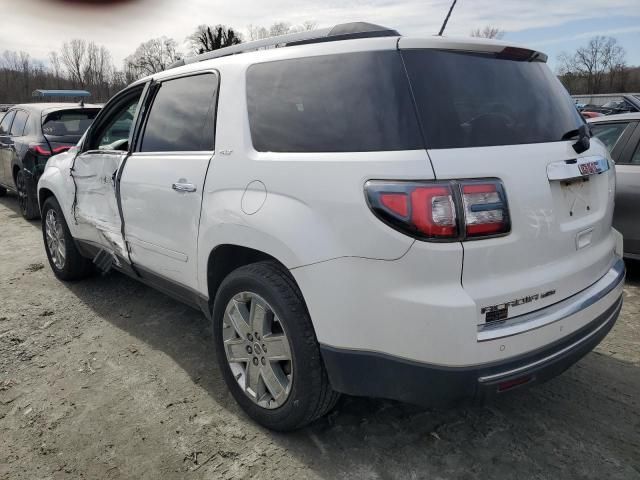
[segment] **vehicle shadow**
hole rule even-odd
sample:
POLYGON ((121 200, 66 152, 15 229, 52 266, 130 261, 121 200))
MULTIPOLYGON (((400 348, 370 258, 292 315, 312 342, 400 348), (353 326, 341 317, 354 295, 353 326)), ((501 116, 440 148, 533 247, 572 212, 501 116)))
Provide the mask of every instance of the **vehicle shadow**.
MULTIPOLYGON (((512 393, 488 405, 433 410, 386 400, 343 397, 332 413, 300 431, 282 434, 264 431, 269 440, 284 448, 301 467, 323 478, 402 479, 440 478, 635 478, 640 470, 636 429, 640 418, 638 399, 640 395, 640 364, 626 362, 594 351, 562 376, 544 385, 512 393)), ((229 414, 237 417, 242 422, 251 422, 237 406, 228 392, 216 365, 209 323, 201 314, 117 272, 66 286, 101 317, 153 348, 166 353, 229 414)))
POLYGON ((625 262, 627 270, 626 279, 627 283, 629 283, 633 285, 640 286, 640 261, 636 260, 626 259, 625 262))
POLYGON ((18 204, 18 200, 17 195, 11 192, 7 192, 6 196, 0 197, 0 205, 4 206, 12 212, 9 216, 9 218, 21 218, 25 223, 30 225, 39 229, 41 228, 41 224, 40 219, 37 219, 29 221, 23 218, 18 204))

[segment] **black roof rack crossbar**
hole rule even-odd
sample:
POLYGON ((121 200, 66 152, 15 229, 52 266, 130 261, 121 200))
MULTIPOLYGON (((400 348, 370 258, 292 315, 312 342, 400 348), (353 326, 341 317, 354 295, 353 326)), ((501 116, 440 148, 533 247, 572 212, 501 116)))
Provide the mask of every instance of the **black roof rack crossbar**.
POLYGON ((333 27, 282 35, 244 43, 219 49, 183 59, 173 64, 168 68, 174 68, 188 64, 257 50, 265 48, 280 46, 292 46, 333 41, 363 38, 394 36, 400 36, 399 32, 390 28, 364 22, 354 22, 337 25, 333 27))

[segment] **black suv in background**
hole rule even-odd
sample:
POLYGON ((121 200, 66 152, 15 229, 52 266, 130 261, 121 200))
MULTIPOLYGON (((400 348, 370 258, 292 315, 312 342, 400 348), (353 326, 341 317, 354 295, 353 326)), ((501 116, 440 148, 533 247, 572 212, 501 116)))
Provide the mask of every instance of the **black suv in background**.
POLYGON ((101 108, 95 105, 88 106, 66 103, 61 104, 47 103, 13 105, 0 120, 0 196, 5 195, 8 189, 17 192, 21 214, 29 220, 39 217, 36 188, 40 176, 49 157, 67 150, 76 144, 89 126, 101 108))

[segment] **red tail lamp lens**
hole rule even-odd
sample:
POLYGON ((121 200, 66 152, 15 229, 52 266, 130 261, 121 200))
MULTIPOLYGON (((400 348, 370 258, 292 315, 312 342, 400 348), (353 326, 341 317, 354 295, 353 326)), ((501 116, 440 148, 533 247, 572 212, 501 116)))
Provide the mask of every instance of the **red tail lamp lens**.
POLYGON ((385 207, 391 212, 401 217, 408 217, 409 213, 409 200, 407 194, 403 193, 382 193, 380 196, 380 203, 385 207))

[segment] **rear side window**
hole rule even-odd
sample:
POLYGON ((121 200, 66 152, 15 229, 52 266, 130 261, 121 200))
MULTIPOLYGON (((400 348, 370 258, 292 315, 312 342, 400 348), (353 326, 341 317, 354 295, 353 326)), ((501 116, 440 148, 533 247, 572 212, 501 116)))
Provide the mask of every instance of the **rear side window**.
POLYGON ((402 51, 416 100, 418 112, 428 148, 437 149, 524 144, 560 141, 565 134, 580 127, 583 122, 570 96, 545 63, 496 58, 494 54, 487 54, 420 49, 402 51))
POLYGON ((99 111, 98 109, 79 109, 77 110, 61 110, 50 113, 46 116, 45 120, 42 125, 42 131, 45 136, 60 137, 72 137, 79 139, 89 127, 97 115, 99 111))
POLYGON ((214 74, 195 75, 162 82, 158 88, 147 120, 142 140, 140 151, 144 152, 189 151, 209 151, 214 149, 215 110, 216 106, 217 78, 214 74))
POLYGON ((635 150, 634 154, 631 159, 630 163, 634 165, 639 165, 640 167, 640 143, 639 143, 635 150))
POLYGON ((602 141, 609 151, 612 151, 618 140, 627 127, 630 122, 619 122, 617 123, 597 123, 591 124, 591 128, 593 135, 602 141))
POLYGON ((16 113, 13 123, 11 127, 11 136, 22 136, 23 134, 28 117, 28 115, 25 111, 19 110, 16 113))
POLYGON ((252 65, 247 72, 247 97, 250 128, 254 148, 259 151, 288 152, 343 152, 424 149, 411 99, 409 86, 399 54, 395 51, 340 54, 279 61, 252 65))
POLYGON ((7 113, 6 113, 0 123, 0 135, 8 135, 11 124, 12 121, 15 114, 15 111, 11 111, 7 113))

